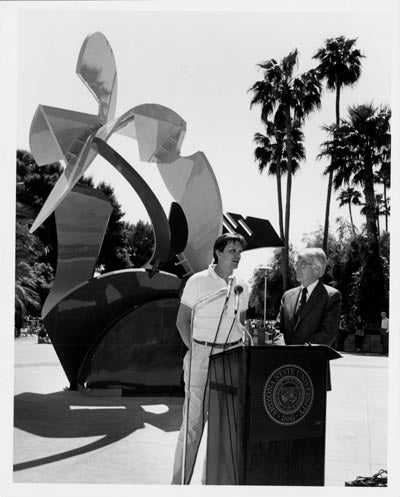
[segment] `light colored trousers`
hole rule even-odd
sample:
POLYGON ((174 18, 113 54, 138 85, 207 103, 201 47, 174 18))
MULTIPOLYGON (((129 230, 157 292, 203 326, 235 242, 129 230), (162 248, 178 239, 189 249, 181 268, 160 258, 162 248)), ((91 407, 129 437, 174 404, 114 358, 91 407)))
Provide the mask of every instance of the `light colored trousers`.
MULTIPOLYGON (((202 345, 192 342, 192 354, 190 384, 190 400, 188 422, 187 438, 185 484, 189 484, 191 479, 199 447, 208 413, 208 389, 207 382, 211 347, 202 345)), ((174 462, 172 484, 181 484, 182 480, 182 472, 184 440, 186 411, 188 402, 188 397, 187 393, 189 376, 189 350, 184 357, 183 365, 185 389, 185 398, 183 408, 183 421, 179 433, 174 462)), ((204 461, 202 483, 205 484, 205 475, 206 461, 204 461)))

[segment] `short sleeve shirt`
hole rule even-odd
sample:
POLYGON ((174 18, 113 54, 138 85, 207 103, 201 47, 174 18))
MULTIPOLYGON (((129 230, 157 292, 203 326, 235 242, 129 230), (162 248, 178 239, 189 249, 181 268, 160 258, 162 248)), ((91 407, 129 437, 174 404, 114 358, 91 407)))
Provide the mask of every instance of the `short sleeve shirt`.
POLYGON ((181 303, 191 308, 195 307, 193 327, 193 337, 200 340, 222 343, 235 341, 242 338, 243 334, 241 326, 237 319, 235 320, 234 308, 236 299, 234 291, 235 287, 240 285, 244 290, 239 297, 238 316, 248 308, 249 293, 248 286, 243 279, 235 275, 232 276, 231 289, 226 309, 224 310, 228 289, 228 285, 225 280, 218 276, 214 269, 215 265, 211 265, 208 269, 195 274, 188 279, 181 298, 181 303), (210 296, 221 289, 221 293, 209 300, 199 303, 199 300, 206 296, 210 296), (222 291, 226 288, 226 292, 222 291))

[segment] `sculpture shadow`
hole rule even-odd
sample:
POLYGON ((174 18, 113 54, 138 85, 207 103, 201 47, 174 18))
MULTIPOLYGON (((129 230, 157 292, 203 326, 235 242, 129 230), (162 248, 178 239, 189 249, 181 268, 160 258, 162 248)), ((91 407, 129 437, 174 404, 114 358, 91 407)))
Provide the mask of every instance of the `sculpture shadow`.
POLYGON ((137 430, 145 427, 145 423, 153 425, 159 429, 167 432, 179 430, 182 419, 182 398, 168 397, 116 397, 87 397, 78 392, 65 391, 48 394, 23 393, 14 397, 14 427, 37 436, 48 438, 71 438, 103 436, 100 439, 77 448, 46 457, 20 463, 14 465, 14 472, 62 460, 96 450, 117 442, 128 436, 137 430), (162 408, 166 412, 160 412, 159 405, 167 406, 162 408))

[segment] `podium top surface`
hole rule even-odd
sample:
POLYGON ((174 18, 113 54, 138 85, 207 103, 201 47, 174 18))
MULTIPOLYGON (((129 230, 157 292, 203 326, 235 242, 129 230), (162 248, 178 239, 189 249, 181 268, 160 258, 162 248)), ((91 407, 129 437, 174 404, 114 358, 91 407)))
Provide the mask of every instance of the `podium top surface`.
POLYGON ((232 348, 218 353, 212 354, 212 357, 217 357, 226 354, 234 353, 241 349, 246 351, 255 350, 273 350, 277 352, 283 351, 296 350, 301 350, 305 352, 319 350, 324 352, 327 360, 332 360, 342 358, 342 355, 332 348, 328 346, 324 345, 314 344, 306 344, 302 345, 245 345, 232 348))

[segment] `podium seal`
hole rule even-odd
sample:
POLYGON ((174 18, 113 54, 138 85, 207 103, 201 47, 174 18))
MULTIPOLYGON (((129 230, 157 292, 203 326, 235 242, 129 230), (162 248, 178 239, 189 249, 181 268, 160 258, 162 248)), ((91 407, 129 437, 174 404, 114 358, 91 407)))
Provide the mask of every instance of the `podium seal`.
POLYGON ((268 378, 265 384, 263 394, 263 400, 265 411, 272 420, 278 424, 287 426, 296 424, 306 416, 312 406, 314 395, 314 388, 310 377, 306 371, 297 365, 291 364, 287 364, 281 366, 273 371, 268 378))

